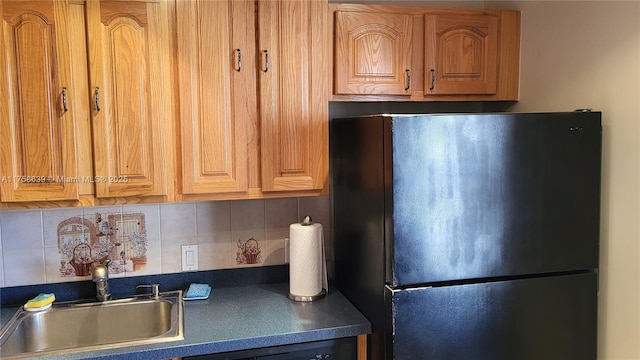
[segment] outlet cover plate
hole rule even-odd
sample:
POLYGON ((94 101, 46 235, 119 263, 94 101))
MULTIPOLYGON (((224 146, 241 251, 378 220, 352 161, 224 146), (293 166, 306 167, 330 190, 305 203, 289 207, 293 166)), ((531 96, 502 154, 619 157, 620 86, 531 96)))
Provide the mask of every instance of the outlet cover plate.
POLYGON ((193 271, 198 270, 198 245, 182 245, 182 271, 193 271))

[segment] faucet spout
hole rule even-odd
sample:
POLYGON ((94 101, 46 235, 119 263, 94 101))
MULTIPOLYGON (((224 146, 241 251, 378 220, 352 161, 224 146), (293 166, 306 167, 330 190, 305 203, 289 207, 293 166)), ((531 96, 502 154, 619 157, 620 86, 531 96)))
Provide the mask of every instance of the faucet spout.
POLYGON ((92 266, 92 280, 96 285, 96 297, 98 301, 105 301, 111 298, 108 281, 109 278, 108 273, 108 266, 111 260, 106 260, 103 264, 99 264, 92 266))

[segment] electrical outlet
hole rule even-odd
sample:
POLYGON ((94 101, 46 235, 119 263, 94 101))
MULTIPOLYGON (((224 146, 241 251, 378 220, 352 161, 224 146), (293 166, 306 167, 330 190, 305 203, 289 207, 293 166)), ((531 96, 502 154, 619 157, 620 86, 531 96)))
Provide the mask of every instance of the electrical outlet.
POLYGON ((198 245, 182 245, 182 271, 191 271, 198 270, 198 245))

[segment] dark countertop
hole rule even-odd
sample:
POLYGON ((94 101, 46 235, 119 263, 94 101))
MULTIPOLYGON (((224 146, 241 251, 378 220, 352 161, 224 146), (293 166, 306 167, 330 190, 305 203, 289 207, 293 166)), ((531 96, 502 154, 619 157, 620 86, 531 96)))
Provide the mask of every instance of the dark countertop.
MULTIPOLYGON (((213 289, 208 300, 184 301, 184 340, 146 345, 131 346, 102 350, 84 351, 54 356, 48 355, 46 359, 122 359, 125 354, 128 358, 143 359, 160 359, 226 352, 354 336, 370 333, 372 324, 339 292, 333 289, 324 298, 314 302, 293 302, 286 297, 289 289, 288 283, 278 283, 213 289)), ((0 319, 4 325, 18 308, 1 308, 0 319)))

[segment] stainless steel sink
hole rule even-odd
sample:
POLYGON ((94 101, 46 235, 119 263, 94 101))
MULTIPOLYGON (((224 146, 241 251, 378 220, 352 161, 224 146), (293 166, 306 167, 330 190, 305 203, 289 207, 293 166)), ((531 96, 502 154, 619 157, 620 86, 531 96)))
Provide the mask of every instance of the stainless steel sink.
POLYGON ((28 312, 20 309, 3 328, 0 333, 0 358, 9 358, 88 350, 171 341, 183 339, 183 308, 181 291, 164 292, 157 298, 151 298, 147 295, 100 302, 92 302, 80 301, 76 302, 54 303, 50 309, 38 312, 28 312))

